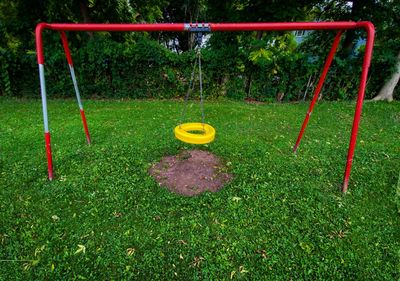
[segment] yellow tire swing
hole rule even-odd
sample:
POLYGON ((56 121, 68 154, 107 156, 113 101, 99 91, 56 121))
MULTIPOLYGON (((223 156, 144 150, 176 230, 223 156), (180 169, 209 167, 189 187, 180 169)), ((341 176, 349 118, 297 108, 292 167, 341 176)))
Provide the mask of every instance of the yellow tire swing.
POLYGON ((179 125, 175 127, 174 132, 177 139, 183 142, 191 144, 206 144, 212 142, 215 138, 216 131, 211 125, 202 123, 185 123, 179 125), (198 131, 203 132, 200 134, 190 133, 193 131, 198 131))
POLYGON ((185 116, 189 96, 194 87, 194 79, 197 62, 198 64, 200 96, 201 103, 202 122, 192 123, 184 123, 179 125, 175 127, 174 132, 176 138, 181 141, 186 143, 193 144, 205 144, 210 143, 215 140, 216 130, 210 125, 205 123, 203 99, 202 71, 201 70, 201 53, 200 51, 202 39, 202 35, 200 32, 196 33, 198 47, 196 55, 197 59, 195 61, 189 84, 189 88, 186 95, 185 100, 185 104, 184 108, 182 112, 181 120, 183 120, 185 116))

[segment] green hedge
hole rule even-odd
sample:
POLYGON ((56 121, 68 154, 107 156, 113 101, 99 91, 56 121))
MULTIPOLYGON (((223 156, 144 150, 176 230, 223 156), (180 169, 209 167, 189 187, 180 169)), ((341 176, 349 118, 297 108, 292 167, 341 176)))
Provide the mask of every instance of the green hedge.
MULTIPOLYGON (((237 35, 215 34, 211 39, 208 46, 202 50, 205 95, 209 98, 224 96, 235 99, 247 99, 263 101, 275 100, 279 93, 284 93, 284 101, 302 100, 310 77, 315 86, 328 49, 308 49, 309 43, 299 48, 294 45, 290 33, 274 39, 279 43, 269 47, 267 43, 271 38, 266 37, 262 40, 257 40, 251 35, 241 37, 237 35)), ((145 35, 121 42, 114 41, 107 33, 101 33, 86 42, 75 40, 82 45, 75 44, 72 37, 71 49, 78 81, 82 96, 86 98, 172 98, 183 97, 187 89, 193 62, 195 58, 195 51, 190 51, 179 54, 168 49, 145 35)), ((2 94, 29 97, 39 97, 39 82, 35 52, 15 53, 1 48, 1 68, 0 85, 2 94)), ((335 58, 323 89, 323 99, 336 100, 351 99, 356 96, 361 69, 362 50, 359 55, 344 59, 339 56, 335 58)), ((45 48, 47 94, 51 97, 74 97, 73 88, 64 54, 57 34, 47 34, 45 48)), ((388 61, 381 61, 372 65, 366 97, 370 98, 375 95, 388 73, 388 61)), ((312 86, 308 91, 308 99, 312 91, 312 86)))

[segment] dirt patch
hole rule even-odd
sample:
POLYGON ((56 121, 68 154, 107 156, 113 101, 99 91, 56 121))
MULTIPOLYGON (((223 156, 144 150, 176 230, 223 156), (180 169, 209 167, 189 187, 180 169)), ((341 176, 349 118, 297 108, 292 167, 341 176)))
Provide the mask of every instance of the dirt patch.
POLYGON ((232 175, 226 172, 227 169, 222 160, 210 152, 199 150, 186 150, 177 155, 164 157, 160 162, 156 163, 150 168, 149 173, 163 186, 164 186, 173 192, 187 196, 194 196, 207 191, 215 192, 222 188, 223 185, 232 179, 232 175))

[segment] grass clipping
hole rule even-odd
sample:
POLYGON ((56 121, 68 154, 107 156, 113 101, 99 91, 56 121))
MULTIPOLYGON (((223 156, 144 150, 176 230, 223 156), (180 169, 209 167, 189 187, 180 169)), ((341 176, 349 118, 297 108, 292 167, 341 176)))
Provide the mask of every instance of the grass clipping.
POLYGON ((227 173, 227 169, 222 160, 215 155, 209 152, 200 150, 186 150, 174 156, 166 156, 156 163, 150 168, 149 172, 157 181, 160 185, 166 187, 171 191, 186 196, 195 196, 207 191, 215 192, 219 190, 228 182, 232 179, 232 175, 227 173))

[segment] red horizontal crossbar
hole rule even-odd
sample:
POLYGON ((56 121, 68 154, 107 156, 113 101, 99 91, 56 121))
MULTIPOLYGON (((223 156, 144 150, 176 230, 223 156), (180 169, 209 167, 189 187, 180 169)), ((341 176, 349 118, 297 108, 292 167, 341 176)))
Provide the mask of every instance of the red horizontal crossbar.
MULTIPOLYGON (((144 32, 153 32, 162 31, 179 32, 190 31, 189 27, 196 24, 180 23, 139 24, 102 24, 94 23, 90 24, 70 23, 39 23, 36 28, 36 44, 38 63, 43 65, 44 61, 42 39, 42 30, 47 29, 61 31, 97 31, 144 32)), ((362 28, 367 30, 368 34, 372 33, 374 28, 371 22, 350 22, 294 22, 272 23, 209 23, 207 24, 211 31, 257 31, 261 30, 268 31, 313 30, 334 30, 338 29, 343 30, 362 28)))
MULTIPOLYGON (((368 22, 353 22, 349 21, 347 22, 294 22, 272 23, 208 23, 207 25, 210 27, 211 31, 245 31, 266 30, 264 31, 273 30, 305 30, 350 29, 361 28, 370 23, 368 22)), ((99 24, 95 23, 91 24, 57 23, 41 23, 36 27, 40 29, 46 28, 51 30, 74 31, 119 31, 123 32, 132 31, 145 31, 149 32, 164 31, 188 31, 187 27, 195 24, 179 23, 140 24, 99 24)))

